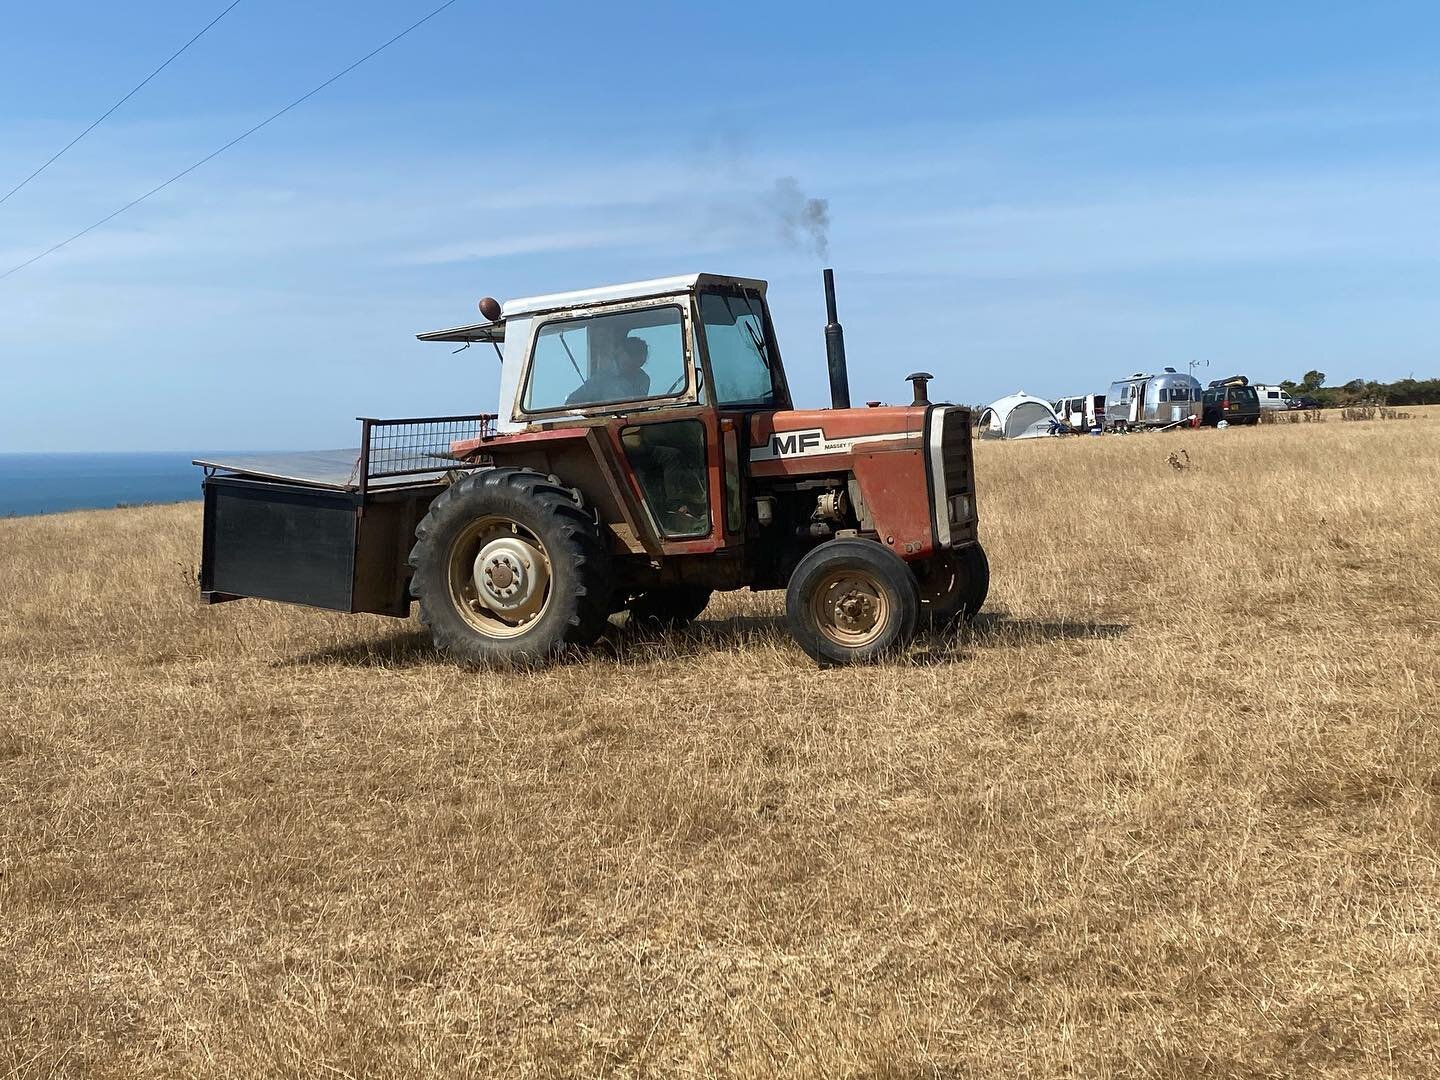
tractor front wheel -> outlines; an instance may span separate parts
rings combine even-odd
[[[983,605],[988,594],[990,576],[988,560],[979,542],[935,556],[918,568],[922,616],[934,630],[946,630],[958,620],[968,622],[973,619]]]
[[[904,561],[887,548],[869,540],[843,539],[826,542],[808,553],[797,566],[787,588],[786,607],[788,627],[798,644],[822,666],[872,661],[908,645],[916,632],[920,603],[916,579]]]
[[[417,541],[410,554],[411,592],[419,600],[421,621],[429,628],[437,645],[465,663],[537,663],[570,647],[592,644],[604,629],[609,609],[609,556],[594,520],[576,502],[572,493],[545,476],[526,470],[499,468],[473,472],[438,496],[416,531]]]

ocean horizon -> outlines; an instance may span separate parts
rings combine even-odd
[[[190,463],[200,452],[156,451],[152,452],[124,452],[0,453],[0,518],[57,513],[70,510],[99,509],[146,504],[198,501],[201,497],[202,469]]]

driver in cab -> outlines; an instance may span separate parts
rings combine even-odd
[[[576,405],[612,401],[640,400],[650,395],[650,377],[643,369],[648,360],[648,347],[645,340],[628,336],[622,340],[610,366],[595,373],[567,397],[565,405]]]

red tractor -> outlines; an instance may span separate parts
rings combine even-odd
[[[842,330],[836,320],[833,276],[826,270],[827,346],[833,409],[794,410],[761,280],[699,274],[480,305],[486,322],[418,335],[422,340],[493,346],[502,363],[498,414],[363,421],[360,450],[199,460],[206,468],[201,589],[211,603],[248,596],[408,617],[413,597],[438,646],[465,662],[534,662],[595,641],[616,612],[663,627],[680,627],[699,615],[716,589],[786,589],[787,624],[798,643],[822,665],[867,660],[906,646],[922,623],[941,628],[977,612],[988,591],[988,562],[978,541],[969,409],[927,401],[928,373],[912,374],[913,403],[851,409]]]

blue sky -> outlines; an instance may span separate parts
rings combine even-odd
[[[471,320],[480,295],[515,296],[703,269],[769,278],[781,349],[801,404],[824,403],[821,260],[781,237],[774,191],[783,176],[831,204],[830,263],[836,267],[856,398],[905,399],[907,371],[931,369],[939,396],[980,403],[1019,389],[1047,395],[1103,389],[1117,373],[1209,359],[1211,378],[1242,370],[1265,382],[1319,368],[1337,380],[1440,375],[1440,65],[1440,7],[1423,3],[783,5],[460,3],[239,147],[68,249],[0,282],[0,450],[329,447],[353,442],[353,416],[483,411],[495,405],[494,354],[416,343],[414,332]],[[385,40],[439,0],[245,1],[73,151],[0,208],[3,271],[154,186]],[[8,9],[0,33],[0,192],[30,172],[217,13],[225,3],[54,3]]]

